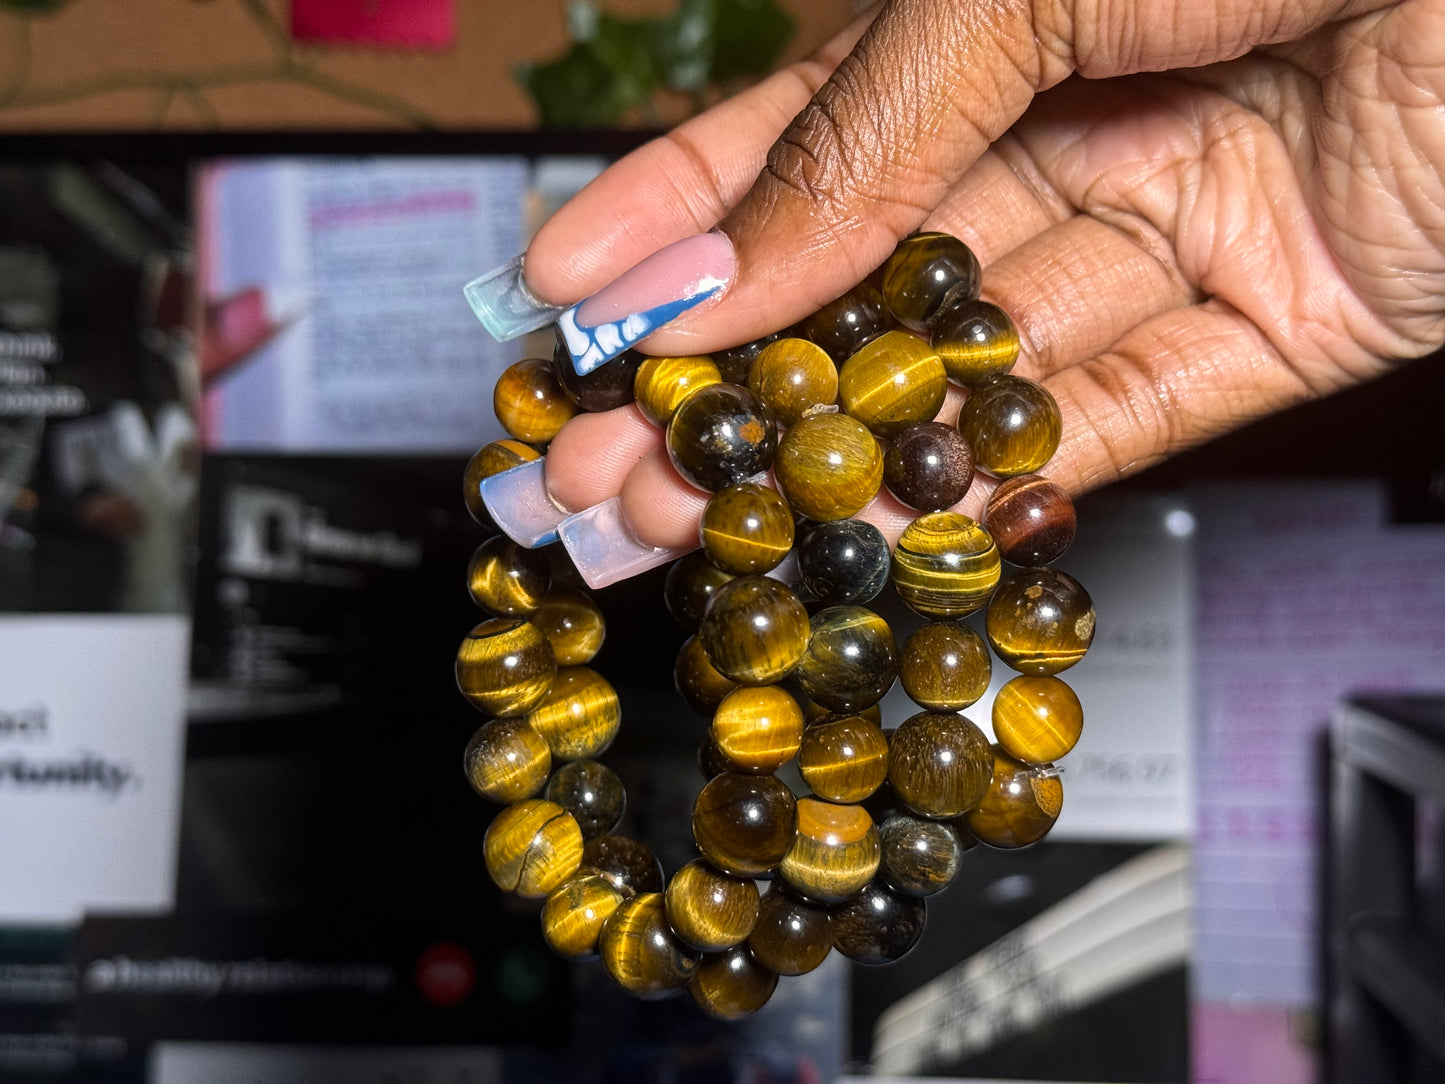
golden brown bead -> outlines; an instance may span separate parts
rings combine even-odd
[[[1004,481],[988,499],[985,515],[987,528],[995,539],[1004,558],[1015,564],[1032,567],[1051,563],[1061,557],[1075,538],[1076,515],[1073,503],[1063,488],[1039,475],[1027,474]]]
[[[779,488],[795,511],[818,522],[846,519],[858,512],[877,494],[883,475],[883,455],[875,437],[862,422],[841,413],[808,416],[787,430],[780,444],[774,472]]]
[[[900,958],[915,946],[922,934],[926,918],[926,907],[923,900],[894,892],[878,881],[874,881],[853,897],[833,910],[833,944],[841,954],[858,963],[873,965],[888,963]]]
[[[1017,760],[1032,764],[1043,764],[1058,760],[1069,752],[1078,741],[1083,726],[1083,712],[1078,697],[1066,683],[1055,677],[1018,676],[1007,683],[998,691],[992,710],[992,721],[998,745]]]
[[[965,849],[956,827],[950,822],[916,817],[903,813],[894,813],[879,826],[881,850],[880,876],[892,889],[906,895],[927,897],[949,886],[959,870]]]
[[[791,695],[777,686],[738,687],[723,698],[712,719],[711,736],[721,753],[736,770],[755,773],[771,772],[788,762],[797,752],[803,737],[804,723],[801,708]]]
[[[1020,377],[1006,375],[989,378],[973,390],[961,408],[957,427],[973,450],[977,467],[1002,479],[1035,472],[1047,463],[1058,447],[1062,426],[1061,412],[1051,394],[1040,385]]]
[[[902,240],[883,266],[881,290],[889,311],[899,322],[923,332],[939,312],[952,305],[977,296],[980,284],[980,268],[976,257],[962,241],[942,232],[918,232]]]
[[[936,316],[932,328],[932,345],[939,355],[950,378],[967,387],[974,387],[993,376],[1006,374],[1013,368],[1019,353],[1020,343],[1018,331],[1005,311],[988,302],[975,299],[959,305],[951,306]]]
[[[544,738],[519,718],[505,718],[486,723],[474,733],[464,752],[464,773],[475,791],[481,796],[500,803],[510,803],[535,795],[543,786],[551,769],[551,753]]]
[[[637,405],[649,420],[662,427],[666,426],[682,401],[699,388],[721,382],[721,376],[711,356],[679,356],[673,357],[653,356],[643,361],[635,376],[634,387]]]
[[[582,853],[582,865],[603,875],[627,896],[662,891],[664,880],[661,863],[652,849],[643,843],[630,837],[611,834],[604,834],[586,840]]]
[[[734,574],[720,569],[709,560],[704,552],[697,550],[672,563],[664,580],[663,594],[665,606],[674,619],[685,629],[695,633],[700,624],[707,605],[716,589],[734,578]]]
[[[814,701],[837,711],[859,711],[879,702],[891,687],[898,673],[898,653],[891,629],[879,615],[862,606],[833,606],[820,610],[810,618],[810,637],[807,648],[797,667],[796,677],[805,694]]]
[[[652,891],[624,901],[616,910],[603,928],[599,941],[600,954],[608,972],[627,992],[645,1000],[655,1000],[667,997],[687,985],[698,965],[698,954],[686,947],[672,932],[667,923],[662,894]]]
[[[768,970],[755,960],[745,947],[740,946],[723,952],[704,956],[688,985],[689,991],[697,1005],[710,1016],[725,1021],[739,1020],[757,1011],[769,1000],[778,983],[778,975]]]
[[[995,746],[992,781],[979,805],[966,816],[965,822],[979,842],[994,848],[1013,849],[1029,846],[1043,838],[1057,820],[1063,804],[1063,790],[1058,771],[1051,765],[1034,766],[1022,763]]]
[[[600,873],[582,869],[551,892],[547,897],[540,915],[544,939],[553,951],[568,959],[587,959],[597,955],[600,933],[607,921],[627,897]]]
[[[767,407],[747,388],[728,384],[716,384],[699,388],[679,405],[667,427],[666,443],[670,461],[680,476],[691,485],[710,492],[747,479],[771,467],[778,449],[777,424]]]
[[[605,641],[605,618],[599,606],[584,592],[572,589],[554,589],[545,595],[529,619],[546,637],[551,644],[558,666],[576,666],[591,662]]]
[[[757,961],[770,970],[782,975],[796,976],[812,971],[822,963],[832,948],[832,920],[828,910],[799,899],[776,883],[760,901],[758,919],[747,943],[749,950]]]
[[[932,420],[942,407],[947,387],[947,377],[941,360],[927,343],[907,331],[890,331],[865,345],[844,363],[839,373],[839,394],[844,410],[879,436],[892,437],[915,425]]]
[[[737,683],[719,673],[709,660],[699,637],[694,635],[684,642],[678,653],[674,669],[674,681],[677,691],[695,711],[710,716],[728,693],[739,687]]]
[[[949,818],[958,816],[977,806],[988,786],[992,759],[987,739],[979,728],[965,717],[951,713],[921,712],[906,720],[893,733],[889,746],[889,780],[896,794],[910,809],[926,817]]]
[[[883,731],[877,724],[856,714],[822,721],[805,729],[798,757],[799,770],[810,789],[820,797],[837,802],[859,802],[873,794],[888,776],[889,745]]]
[[[482,448],[471,457],[464,471],[463,494],[465,504],[473,519],[484,525],[489,525],[491,521],[480,495],[480,482],[486,478],[540,457],[541,453],[527,444],[517,440],[508,438],[490,443]]]
[[[779,873],[788,884],[804,897],[824,903],[840,902],[859,890],[871,880],[880,865],[880,846],[878,833],[869,814],[860,805],[839,805],[813,798],[802,798],[797,801],[797,826],[793,842],[780,864]]]
[[[694,806],[692,821],[694,839],[705,858],[721,871],[741,877],[759,876],[775,869],[792,842],[796,818],[796,802],[788,788],[774,776],[730,773],[715,776],[704,786]]]
[[[984,627],[991,646],[1006,665],[1022,673],[1044,676],[1056,675],[1081,660],[1091,644],[1095,628],[1095,611],[1091,598],[1077,580],[1055,569],[1021,569],[999,587],[989,605]]]
[[[927,617],[946,618],[963,616],[985,606],[998,582],[1001,572],[1001,560],[992,537],[971,518],[954,512],[936,512],[919,516],[901,535],[893,553],[892,578],[900,598],[911,608]]]
[[[807,648],[810,624],[805,607],[785,585],[766,576],[740,576],[719,588],[708,607],[697,635],[713,667],[728,679],[747,685],[773,684],[791,672]]]
[[[866,280],[809,316],[799,327],[803,336],[821,347],[836,361],[844,361],[865,344],[890,329],[892,322],[883,299],[876,286]]]
[[[794,535],[793,513],[781,495],[774,489],[753,483],[741,483],[716,491],[705,506],[701,522],[701,541],[708,559],[719,568],[734,574],[754,574],[766,572],[779,564],[792,548]]]
[[[475,707],[492,715],[507,716],[524,714],[539,703],[548,692],[556,675],[556,662],[550,643],[532,623],[518,618],[492,618],[474,627],[459,648],[455,669],[458,687]]]
[[[581,865],[583,845],[580,829],[571,814],[555,803],[541,799],[527,799],[506,808],[494,818],[485,835],[483,847],[487,868],[494,881],[503,889],[527,898],[544,897],[573,875]]]
[[[626,803],[625,787],[617,774],[601,762],[590,760],[578,760],[564,764],[557,769],[547,783],[544,796],[562,806],[574,815],[585,840],[611,832],[620,822]]]
[[[803,709],[806,727],[811,728],[814,724],[833,721],[838,718],[859,717],[881,729],[883,725],[881,704],[875,704],[855,712],[837,712],[813,701],[805,696],[801,696],[798,701]]]
[[[544,445],[553,439],[565,423],[578,413],[578,408],[566,395],[557,381],[549,360],[533,358],[517,362],[503,373],[494,387],[493,402],[495,414],[505,430],[517,440]]]
[[[620,700],[613,686],[598,673],[585,666],[560,668],[549,692],[527,716],[527,721],[547,742],[555,759],[567,761],[597,756],[612,743],[620,726]]]
[[[987,690],[991,675],[991,662],[988,649],[980,635],[967,625],[946,621],[925,624],[915,631],[904,644],[900,666],[900,680],[909,697],[922,707],[938,711],[954,711],[968,706],[979,700]]]
[[[704,952],[716,952],[743,943],[754,928],[759,908],[759,892],[753,881],[723,874],[700,858],[685,865],[674,874],[665,891],[667,916],[672,929],[689,946]]]
[[[792,426],[817,406],[830,406],[836,402],[838,393],[838,372],[832,359],[822,347],[801,338],[782,338],[764,347],[752,364],[747,385],[769,408],[780,425]]]
[[[499,535],[485,541],[477,548],[469,562],[467,570],[467,587],[472,600],[480,607],[502,616],[527,616],[537,609],[550,586],[550,569],[546,558],[541,554],[518,545],[509,538]]]

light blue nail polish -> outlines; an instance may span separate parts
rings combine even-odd
[[[586,302],[565,310],[555,317],[577,374],[586,375],[621,354],[655,330],[717,294],[722,286],[714,286],[706,291],[612,321],[588,327],[578,323],[577,314]]]
[[[537,298],[528,287],[523,276],[523,256],[519,255],[506,264],[483,275],[467,284],[463,291],[470,306],[487,331],[498,341],[508,341],[552,323],[562,311],[562,307],[548,304]]]
[[[545,456],[484,478],[479,485],[481,499],[492,519],[503,532],[519,544],[528,548],[536,548],[558,541],[557,527],[569,514],[550,499],[545,484]]]
[[[582,578],[591,588],[600,588],[671,562],[687,553],[689,549],[656,548],[645,545],[633,537],[622,516],[620,498],[613,498],[562,520],[558,530],[561,541]]]

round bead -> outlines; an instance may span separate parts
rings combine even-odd
[[[898,652],[892,632],[885,620],[872,611],[860,606],[833,606],[820,610],[810,620],[810,635],[806,650],[797,665],[796,676],[805,694],[815,702],[836,711],[857,711],[879,702],[891,687],[898,673]]]
[[[889,747],[889,780],[900,800],[915,812],[926,817],[949,818],[958,816],[977,806],[988,786],[992,761],[988,740],[977,726],[965,717],[951,713],[920,712],[906,720],[893,732]]]
[[[978,296],[981,274],[977,258],[963,242],[947,234],[936,232],[919,232],[901,241],[883,267],[882,293],[889,310],[896,320],[919,331],[924,331],[933,316],[943,308]]]
[[[877,527],[859,520],[846,519],[818,524],[804,535],[798,546],[797,557],[801,582],[808,594],[824,605],[864,604],[876,597],[887,583],[890,569],[890,551],[887,541]]]
[[[491,521],[480,494],[480,482],[486,478],[540,457],[541,453],[523,442],[513,439],[502,439],[488,444],[475,453],[469,461],[464,471],[463,484],[463,498],[468,511],[474,520],[480,524],[489,526]]]
[[[821,347],[836,361],[846,360],[867,343],[891,329],[891,321],[881,294],[872,284],[864,282],[821,308],[801,324],[800,330],[804,337]]]
[[[586,667],[579,666],[560,669],[549,692],[527,716],[527,721],[547,742],[554,758],[564,761],[595,757],[610,746],[620,728],[620,700],[613,686],[597,672]]]
[[[560,885],[547,896],[540,916],[544,939],[553,951],[568,959],[587,959],[597,955],[599,938],[604,925],[625,899],[625,895],[601,874],[583,869]]]
[[[836,712],[818,704],[805,696],[800,696],[800,705],[803,709],[806,727],[810,727],[818,723],[834,721],[839,718],[854,717],[861,718],[881,728],[883,724],[881,705],[876,704],[856,712]]]
[[[504,371],[494,387],[493,400],[494,412],[505,430],[514,438],[530,443],[545,444],[553,439],[565,423],[578,413],[578,408],[564,393],[554,374],[550,360],[533,358],[517,362]]]
[[[578,375],[565,343],[559,341],[554,350],[552,361],[553,373],[567,398],[585,412],[601,412],[624,406],[633,401],[635,376],[645,357],[635,351],[629,350],[584,375]]]
[[[747,385],[771,411],[778,424],[790,427],[816,407],[836,404],[838,394],[838,372],[833,360],[822,347],[801,338],[782,338],[765,347],[753,362]]]
[[[767,969],[782,975],[796,976],[812,971],[824,961],[832,947],[832,919],[830,913],[823,908],[799,899],[779,885],[775,885],[761,899],[757,921],[747,943],[752,956]]]
[[[505,716],[524,714],[541,701],[551,687],[556,674],[556,661],[550,643],[535,625],[518,618],[492,618],[475,626],[459,648],[455,668],[458,687],[474,706],[490,715]]]
[[[999,746],[1016,759],[1031,764],[1046,764],[1067,755],[1078,741],[1083,725],[1083,711],[1078,697],[1066,683],[1055,677],[1019,676],[1006,683],[996,695],[992,710],[993,729]]]
[[[779,867],[779,874],[799,895],[823,903],[838,903],[858,891],[871,880],[879,867],[880,849],[878,833],[869,814],[859,805],[840,805],[812,798],[797,800],[797,824],[794,839]]]
[[[637,371],[634,384],[637,405],[647,419],[660,426],[666,426],[683,400],[700,388],[721,383],[721,376],[711,356],[701,356],[650,357],[643,361]]]
[[[859,511],[876,495],[882,479],[883,456],[876,439],[863,423],[845,414],[809,415],[787,430],[780,445],[775,470],[777,484],[793,509],[800,514],[819,522],[849,518]]]
[[[649,892],[624,900],[603,927],[599,940],[600,955],[608,973],[629,993],[644,1000],[656,1000],[667,997],[686,986],[696,970],[699,955],[686,947],[669,929],[661,893]]]
[[[583,841],[579,827],[571,814],[555,803],[541,799],[526,799],[504,809],[494,818],[485,835],[483,847],[487,868],[494,881],[503,889],[526,898],[542,898],[572,876],[582,863]]]
[[[826,720],[810,726],[805,730],[798,756],[799,771],[809,788],[820,797],[837,802],[860,802],[874,793],[888,776],[889,745],[883,730],[875,723],[855,715]]]
[[[1080,661],[1091,644],[1095,629],[1095,611],[1091,598],[1079,582],[1061,571],[1046,569],[1022,569],[1000,585],[988,607],[985,623],[986,637],[1001,661],[1018,672],[1042,676],[1056,675]]]
[[[1076,515],[1073,502],[1063,488],[1039,475],[1027,474],[1004,481],[990,497],[986,506],[985,521],[1004,558],[1017,565],[1032,567],[1048,564],[1058,559],[1068,548],[1075,537]]]
[[[889,489],[902,503],[924,511],[940,511],[962,501],[972,482],[974,472],[972,452],[957,430],[945,423],[929,421],[906,429],[891,441],[884,460],[884,480]]]
[[[776,686],[739,687],[723,698],[712,719],[711,736],[722,755],[737,770],[755,773],[771,772],[788,762],[798,751],[804,731],[803,713],[796,700],[786,691]]]
[[[958,617],[976,611],[987,603],[1000,578],[1001,562],[997,547],[988,532],[967,516],[950,512],[934,512],[918,517],[901,535],[893,553],[892,578],[899,597],[911,608],[927,617],[940,618]]]
[[[764,405],[746,388],[728,384],[715,384],[700,389],[686,399],[675,412],[667,427],[667,445],[671,461],[681,476],[692,485],[710,492],[747,479],[769,469],[779,448],[776,423]]]
[[[938,353],[950,378],[967,387],[974,387],[993,376],[1006,374],[1013,368],[1019,353],[1020,344],[1018,331],[1006,312],[989,302],[976,299],[947,307],[935,315],[932,326],[932,346]]]
[[[473,601],[482,608],[502,616],[527,616],[537,609],[550,586],[550,569],[546,556],[520,546],[507,537],[499,535],[485,541],[477,548],[469,562],[467,570],[468,591]]]
[[[866,344],[843,364],[839,374],[839,393],[844,410],[879,436],[891,437],[914,425],[933,419],[942,407],[947,389],[947,378],[942,362],[928,344],[907,331],[890,331]]]
[[[550,641],[558,666],[575,666],[591,662],[605,641],[605,618],[599,606],[584,592],[572,589],[555,589],[545,595],[529,619]]]
[[[714,565],[703,551],[694,551],[673,563],[669,568],[664,581],[663,594],[665,606],[674,619],[684,628],[695,632],[700,624],[708,603],[717,589],[734,578],[734,574],[723,570]]]
[[[674,669],[674,683],[678,692],[695,711],[710,716],[728,693],[737,688],[738,684],[718,672],[709,660],[700,638],[694,635],[686,641],[679,650]]]
[[[732,763],[719,747],[709,731],[699,745],[698,756],[698,766],[704,780],[709,780],[725,772],[742,770]]]
[[[927,623],[915,631],[903,645],[899,677],[907,695],[922,707],[938,711],[955,711],[977,702],[987,690],[991,676],[991,658],[982,637],[969,626],[949,621]]]
[[[585,841],[610,832],[620,823],[626,804],[626,792],[622,781],[613,770],[596,760],[578,760],[561,765],[547,782],[545,797],[567,809],[576,819]]]
[[[801,602],[784,584],[764,576],[741,576],[716,591],[697,634],[713,667],[729,680],[748,685],[772,684],[791,672],[807,648],[809,633],[808,613]]]
[[[959,870],[965,848],[955,827],[948,822],[915,817],[902,813],[896,813],[886,819],[879,828],[881,851],[880,876],[895,891],[912,896],[929,896],[949,886]]]
[[[995,746],[992,782],[979,806],[967,815],[965,822],[979,842],[994,848],[1015,849],[1032,845],[1044,837],[1056,821],[1062,808],[1063,794],[1062,782],[1058,772],[1052,765],[1037,766],[1021,763]]]
[[[701,541],[707,557],[713,564],[729,573],[740,574],[762,573],[776,567],[792,548],[794,535],[793,514],[787,503],[775,489],[751,483],[739,483],[717,491],[708,501],[701,520]]]
[[[773,776],[725,773],[705,783],[694,807],[692,821],[694,840],[705,858],[722,871],[741,877],[760,876],[775,869],[792,843],[796,818],[796,802],[787,787]]]
[[[646,844],[627,836],[605,834],[585,840],[582,850],[582,866],[600,873],[627,896],[662,891],[664,880],[662,865],[654,852]]]
[[[973,390],[962,406],[958,421],[959,430],[974,452],[976,466],[998,477],[1006,478],[1038,471],[1052,456],[1061,440],[1062,420],[1058,405],[1050,393],[1040,385],[1020,377],[1005,375],[989,378]]]
[[[747,386],[752,364],[757,356],[765,346],[782,337],[782,332],[775,332],[753,341],[715,352],[712,356],[725,382],[732,384]]]
[[[858,963],[873,965],[887,963],[899,959],[912,949],[922,935],[927,910],[923,900],[895,893],[876,881],[833,910],[833,944],[841,954]]]
[[[669,922],[676,935],[690,946],[703,952],[716,952],[743,943],[752,931],[759,911],[759,893],[754,881],[724,875],[700,858],[685,865],[675,873],[666,890],[665,899]]]
[[[724,952],[704,956],[688,985],[689,992],[698,1006],[712,1018],[728,1021],[739,1020],[757,1011],[768,1001],[777,985],[779,975],[768,970],[755,960],[746,948],[740,946]]]
[[[521,718],[496,719],[483,725],[474,733],[464,752],[464,773],[475,791],[481,796],[500,803],[509,803],[534,796],[546,782],[552,759],[546,741]]]

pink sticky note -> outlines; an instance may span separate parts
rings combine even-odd
[[[297,40],[410,48],[441,49],[453,44],[456,36],[456,0],[291,0],[291,33]]]

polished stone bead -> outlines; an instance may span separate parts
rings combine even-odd
[[[583,843],[581,832],[573,816],[556,803],[536,798],[518,802],[501,811],[493,820],[484,837],[483,848],[487,870],[500,888],[527,898],[542,898],[574,874],[582,863]]]
[[[879,828],[881,850],[880,877],[894,890],[905,895],[921,897],[931,895],[947,887],[957,875],[965,849],[957,830],[951,822],[916,817],[905,813],[895,813],[882,822]]]
[[[958,429],[973,450],[976,467],[1003,479],[1037,471],[1051,458],[1059,444],[1062,427],[1061,413],[1052,395],[1040,385],[1020,377],[1007,375],[989,378],[972,391],[960,410]]]
[[[884,459],[884,481],[894,496],[904,504],[925,511],[941,511],[962,501],[971,486],[974,472],[972,452],[956,428],[943,423],[930,421],[909,428],[898,434],[890,443]]]
[[[1032,567],[1049,564],[1061,557],[1075,538],[1076,516],[1073,502],[1063,488],[1039,475],[1027,474],[1004,481],[988,499],[985,514],[985,523],[996,542],[1004,559],[1018,565]]]
[[[839,373],[839,394],[844,410],[880,437],[893,437],[910,427],[933,419],[942,407],[947,389],[947,378],[942,362],[927,343],[907,331],[890,331],[865,345],[844,363]]]
[[[667,445],[671,461],[684,480],[701,489],[714,491],[731,484],[747,480],[772,466],[778,447],[777,426],[770,413],[760,400],[745,388],[729,384],[714,384],[700,389],[686,399],[673,415],[667,429]]]
[[[732,384],[747,386],[753,362],[764,347],[782,337],[782,332],[775,332],[753,341],[716,352],[712,356],[725,382]]]
[[[466,508],[474,520],[480,524],[491,525],[490,517],[481,499],[480,484],[485,478],[539,458],[541,453],[524,442],[509,438],[487,444],[472,456],[464,470],[463,485],[463,495]]]
[[[976,299],[949,306],[935,315],[932,326],[932,346],[938,353],[950,378],[967,387],[974,387],[991,377],[1008,373],[1016,362],[1020,347],[1019,332],[1005,311],[988,302]]]
[[[922,935],[926,917],[924,900],[894,892],[875,880],[852,898],[833,909],[833,944],[841,954],[857,963],[873,965],[888,963],[899,959],[912,949]]]
[[[882,268],[882,293],[889,311],[897,321],[918,331],[925,331],[936,314],[948,307],[976,297],[980,289],[981,271],[977,258],[963,242],[952,236],[941,232],[918,232],[902,240]]]
[[[627,899],[616,909],[603,928],[599,940],[600,954],[607,972],[629,993],[644,1000],[656,1000],[670,996],[687,985],[697,967],[700,955],[682,943],[672,932],[667,922],[663,898],[660,892],[648,892]]]
[[[785,690],[776,686],[738,687],[724,698],[714,714],[710,734],[718,749],[734,770],[756,773],[772,772],[793,758],[800,746],[804,729],[802,710],[795,699]]]
[[[599,872],[627,896],[662,891],[664,882],[663,868],[655,853],[646,844],[627,836],[604,834],[586,840],[583,846],[581,866]]]
[[[486,619],[471,630],[459,649],[455,666],[456,680],[461,691],[475,707],[493,716],[523,715],[543,699],[552,685],[557,670],[555,656],[547,639],[536,626],[521,618],[499,618]]]
[[[782,975],[796,976],[811,972],[824,961],[832,947],[832,919],[828,910],[798,898],[781,885],[775,884],[761,899],[757,921],[747,943],[749,950],[757,961],[768,969]]]
[[[716,589],[734,578],[734,574],[720,569],[710,561],[705,553],[699,550],[682,557],[670,566],[664,580],[663,593],[665,606],[671,615],[683,628],[695,632],[700,624],[708,603]]]
[[[563,761],[595,757],[607,749],[615,738],[620,726],[620,700],[614,687],[601,675],[587,666],[560,668],[550,691],[526,716],[527,721],[547,742],[555,759]]]
[[[907,695],[922,707],[938,711],[955,711],[977,702],[987,690],[991,676],[991,659],[983,638],[969,626],[950,621],[927,623],[915,631],[903,645],[899,678]]]
[[[601,412],[624,406],[633,401],[635,376],[645,357],[635,351],[629,350],[583,376],[578,374],[565,344],[559,341],[554,350],[552,361],[553,372],[565,395],[584,412]]]
[[[801,582],[808,595],[824,605],[865,604],[877,596],[888,581],[891,555],[887,541],[877,527],[859,520],[846,519],[818,524],[804,534],[796,550]]]
[[[576,819],[585,840],[609,833],[616,828],[622,817],[626,803],[626,792],[622,781],[612,769],[597,761],[583,759],[560,765],[547,782],[545,797],[567,809]]]
[[[600,608],[588,594],[574,589],[556,588],[545,595],[529,619],[546,637],[551,644],[558,666],[575,666],[591,662],[605,641],[605,618]]]
[[[848,898],[869,882],[877,871],[881,859],[878,831],[866,810],[855,804],[836,804],[814,798],[802,798],[797,801],[797,825],[794,839],[779,867],[779,875],[801,896],[822,903],[836,903]]]
[[[898,673],[898,651],[891,629],[879,615],[862,606],[828,606],[810,618],[810,635],[807,648],[797,666],[796,677],[806,695],[815,702],[836,711],[857,711],[879,702],[891,687]]]
[[[802,321],[800,328],[802,335],[825,350],[835,361],[842,362],[851,356],[864,345],[888,331],[892,323],[882,296],[876,287],[864,281]]]
[[[1071,576],[1053,569],[1022,569],[1001,584],[990,602],[984,626],[989,642],[1001,661],[1018,672],[1048,677],[1062,672],[1082,660],[1092,641],[1095,629],[1095,610],[1088,592]]]
[[[727,679],[746,685],[772,684],[789,674],[806,651],[810,632],[806,608],[784,584],[765,576],[740,576],[717,590],[697,634],[713,667]]]
[[[738,687],[738,683],[719,673],[709,660],[699,636],[693,636],[684,642],[678,653],[674,669],[674,683],[677,690],[691,708],[710,717],[726,695]]]
[[[643,415],[655,424],[665,427],[683,400],[700,388],[721,383],[721,376],[711,356],[698,355],[694,356],[650,357],[643,361],[636,373],[634,386],[637,404]]]
[[[472,600],[480,607],[501,616],[527,616],[538,608],[551,583],[550,567],[545,556],[538,552],[520,546],[505,536],[497,535],[482,543],[470,559],[467,570],[467,587]]]
[[[838,712],[816,703],[804,695],[800,695],[799,702],[804,711],[805,723],[807,727],[824,722],[830,722],[839,718],[854,717],[861,718],[881,728],[883,724],[881,705],[875,704],[856,712]]]
[[[464,773],[475,791],[481,796],[500,803],[510,803],[534,796],[546,783],[552,760],[546,741],[521,718],[496,719],[483,725],[474,733],[464,752]]]
[[[736,773],[723,773],[705,784],[694,806],[692,824],[694,840],[705,858],[720,870],[743,878],[768,874],[776,868],[792,842],[796,819],[796,802],[787,787],[774,776]]]
[[[764,1006],[777,986],[778,975],[762,966],[745,947],[739,946],[720,953],[705,955],[687,986],[696,1004],[708,1015],[718,1020],[735,1021],[747,1017]]]
[[[965,821],[979,842],[994,848],[1015,849],[1029,846],[1043,838],[1057,820],[1063,804],[1062,780],[1053,765],[1034,766],[1022,763],[995,746],[992,782],[978,807],[968,814]]]
[[[502,426],[513,438],[530,443],[544,444],[552,440],[566,422],[578,413],[578,408],[564,393],[554,374],[550,360],[534,358],[517,362],[504,371],[494,386],[493,399],[494,412]]]
[[[1066,755],[1077,743],[1083,727],[1083,711],[1078,697],[1068,685],[1059,678],[1022,675],[1012,679],[1001,688],[995,698],[992,710],[992,719],[995,736],[1000,747],[1018,760],[1033,764],[1051,763]]]
[[[743,770],[728,759],[711,735],[710,730],[699,745],[698,754],[698,766],[704,780],[709,780],[725,772]]]
[[[860,802],[874,793],[888,776],[889,746],[885,734],[876,723],[856,715],[848,715],[813,724],[805,730],[798,756],[798,767],[805,782],[817,796],[836,802]]]
[[[792,549],[794,534],[793,513],[781,495],[774,489],[753,483],[739,483],[719,490],[712,495],[704,509],[700,528],[702,545],[708,559],[719,568],[734,574],[762,573],[775,568]]]
[[[600,873],[583,869],[551,892],[547,897],[540,915],[544,940],[554,952],[568,959],[588,959],[597,955],[599,938],[604,925],[627,897]]]
[[[966,615],[984,606],[998,583],[1001,572],[1001,562],[997,547],[988,532],[969,517],[954,512],[934,512],[921,515],[901,535],[893,553],[892,578],[899,597],[911,608],[927,617],[950,618]]]
[[[791,426],[817,407],[835,405],[838,394],[838,372],[833,360],[823,348],[804,339],[784,338],[764,347],[752,365],[747,385],[767,406],[780,426]]]
[[[876,495],[882,480],[883,455],[876,439],[864,424],[846,415],[834,413],[809,416],[788,429],[780,444],[775,471],[778,486],[794,510],[808,518],[819,522],[846,519],[858,512]]]
[[[925,817],[942,818],[956,817],[973,808],[979,803],[988,785],[992,761],[988,740],[975,724],[963,716],[953,713],[921,712],[908,718],[893,732],[889,745],[889,781],[898,797],[908,808]]]
[[[674,933],[691,947],[704,952],[717,952],[743,943],[752,931],[759,912],[759,892],[753,880],[730,876],[719,871],[702,859],[697,859],[681,867],[673,876],[666,889],[665,898],[668,919]]]

